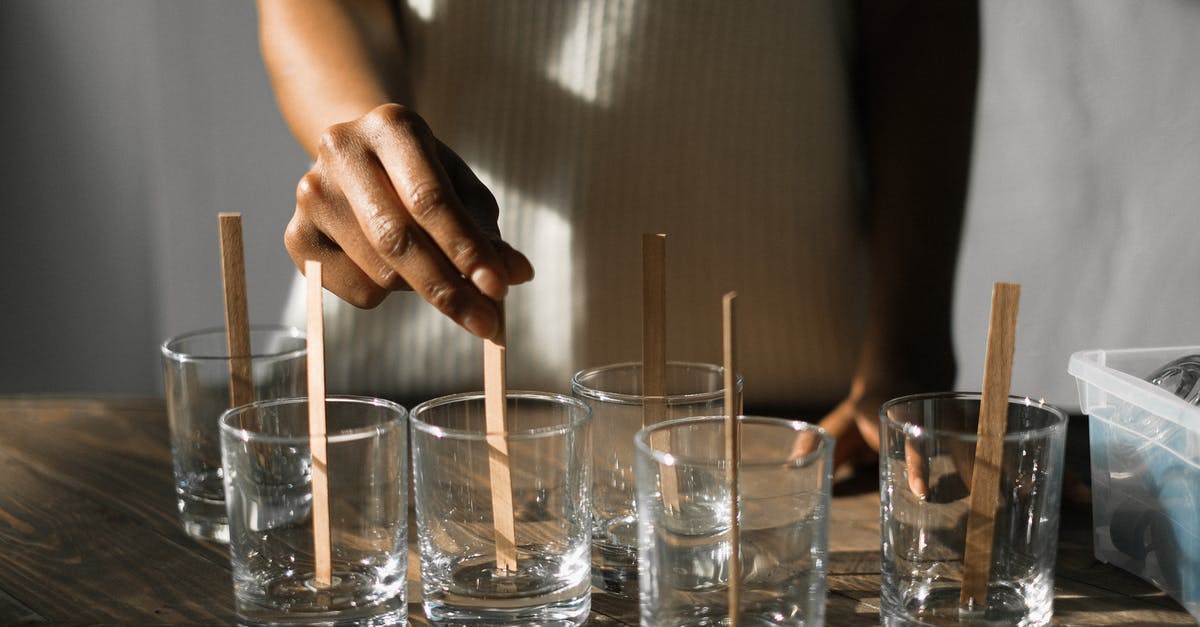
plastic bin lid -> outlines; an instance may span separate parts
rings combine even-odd
[[[1081,409],[1084,413],[1092,414],[1094,409],[1108,405],[1103,394],[1110,394],[1189,430],[1200,432],[1200,407],[1191,405],[1173,394],[1139,377],[1106,365],[1111,359],[1130,358],[1158,362],[1155,366],[1165,364],[1175,358],[1192,353],[1200,353],[1200,346],[1163,348],[1107,350],[1098,349],[1075,352],[1070,357],[1067,371],[1079,381],[1079,396]]]

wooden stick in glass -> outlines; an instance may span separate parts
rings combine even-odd
[[[666,338],[665,307],[666,303],[665,274],[665,234],[642,234],[643,272],[642,364],[643,410],[643,427],[660,422],[665,415],[666,377]]]
[[[740,619],[741,591],[740,532],[740,487],[739,482],[740,444],[740,427],[738,419],[740,404],[736,387],[735,344],[735,306],[736,292],[729,292],[724,295],[722,303],[723,315],[723,356],[725,432],[725,457],[727,461],[727,480],[729,484],[730,504],[730,548],[728,585],[729,627],[737,627]]]
[[[327,454],[323,332],[322,271],[320,262],[310,260],[305,262],[305,273],[307,285],[307,368],[309,435],[311,453],[312,527],[315,565],[314,586],[320,589],[332,586],[332,577]]]
[[[667,394],[666,375],[666,314],[665,255],[666,234],[643,234],[642,243],[643,265],[642,270],[643,300],[642,315],[642,423],[643,427],[661,422],[666,416],[665,398]],[[679,504],[677,475],[674,467],[665,465],[660,468],[660,487],[664,507],[668,510],[677,509]]]
[[[965,548],[963,582],[960,594],[960,610],[973,613],[986,611],[992,556],[995,517],[999,494],[1000,475],[1006,426],[1020,288],[1017,284],[996,282],[993,288],[977,434],[978,440],[972,474]]]
[[[492,339],[484,341],[484,376],[486,432],[489,449],[489,470],[497,567],[501,572],[516,573],[517,561],[511,475],[507,437],[506,326],[503,302],[498,304],[499,316],[499,329]]]
[[[230,406],[235,407],[251,403],[254,399],[251,357],[252,353],[249,328],[241,213],[219,213],[219,231],[224,305],[230,376]]]

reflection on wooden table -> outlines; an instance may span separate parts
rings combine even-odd
[[[165,413],[161,399],[8,397],[0,399],[0,625],[52,622],[136,624],[159,623],[233,623],[235,619],[226,547],[192,541],[177,527]],[[1055,625],[1191,625],[1196,623],[1178,604],[1138,578],[1093,559],[1088,509],[1068,506],[1064,510],[1056,576]],[[879,623],[879,521],[877,479],[868,472],[838,484],[832,508],[827,613],[828,625],[874,625]],[[636,603],[595,592],[590,625],[637,625]],[[419,602],[410,605],[412,625],[425,625]],[[410,580],[410,596],[416,601],[420,586]],[[417,572],[415,551],[410,549],[410,573]]]

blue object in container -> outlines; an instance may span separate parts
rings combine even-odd
[[[1200,543],[1179,541],[1187,537],[1188,529],[1200,529],[1200,485],[1191,479],[1189,470],[1183,461],[1171,455],[1158,454],[1150,457],[1149,466],[1163,510],[1158,520],[1151,524],[1149,536],[1164,574],[1167,578],[1179,577],[1180,581],[1167,581],[1170,587],[1180,589],[1186,598],[1200,598]],[[1149,382],[1168,391],[1193,405],[1200,406],[1200,353],[1179,358],[1163,366],[1146,378]],[[1175,428],[1164,445],[1172,450],[1188,450],[1187,430]]]
[[[1113,509],[1110,537],[1114,547],[1139,562],[1155,558],[1167,589],[1181,590],[1185,598],[1200,598],[1200,544],[1183,540],[1190,535],[1188,529],[1200,529],[1200,485],[1190,479],[1190,471],[1184,461],[1166,451],[1187,450],[1189,432],[1175,425],[1156,420],[1147,420],[1140,410],[1130,408],[1130,412],[1120,418],[1126,425],[1139,431],[1147,439],[1139,441],[1129,458],[1138,460],[1143,468],[1129,473],[1121,481],[1114,481],[1118,493],[1153,496],[1161,507],[1149,509],[1137,498],[1126,499]],[[1200,405],[1200,355],[1189,355],[1172,361],[1153,372],[1146,380],[1194,405]]]

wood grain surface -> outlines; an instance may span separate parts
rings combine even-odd
[[[0,625],[41,624],[232,624],[235,620],[227,550],[224,546],[193,541],[177,525],[164,404],[156,399],[0,397]],[[1064,511],[1056,578],[1055,625],[1192,625],[1197,623],[1178,604],[1138,578],[1092,558],[1089,509],[1066,505]],[[832,504],[827,609],[827,625],[879,625],[879,521],[877,475],[865,468],[856,476],[842,477]],[[595,591],[590,626],[637,625],[636,604]],[[417,597],[416,554],[410,548],[410,625],[426,625]]]

